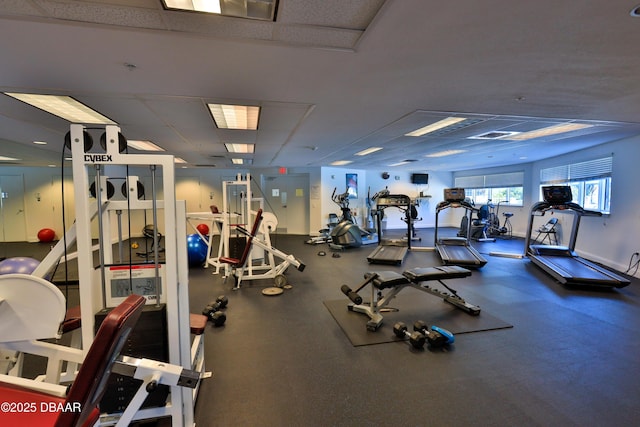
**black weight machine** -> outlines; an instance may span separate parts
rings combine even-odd
[[[382,311],[398,293],[408,286],[438,297],[471,315],[477,315],[481,312],[480,307],[470,304],[458,295],[456,291],[445,284],[443,280],[469,277],[472,271],[456,266],[439,266],[437,267],[416,268],[405,271],[401,274],[394,271],[368,272],[364,274],[364,280],[354,291],[347,285],[342,285],[341,290],[352,302],[347,306],[348,310],[366,314],[370,319],[366,325],[367,330],[376,331],[383,321]],[[363,302],[362,297],[357,293],[371,284],[371,294],[369,302]],[[423,283],[436,280],[450,292],[446,292],[431,287]],[[386,294],[381,293],[385,290],[388,290]]]

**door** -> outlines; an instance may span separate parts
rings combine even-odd
[[[265,210],[272,211],[276,215],[278,222],[277,233],[307,235],[309,234],[309,226],[310,218],[309,205],[310,201],[309,194],[309,178],[308,174],[290,174],[288,175],[274,175],[276,176],[263,175],[261,180],[264,196],[266,197]]]
[[[27,241],[24,206],[24,184],[22,175],[9,176],[0,176],[0,219],[2,223],[1,228],[0,241],[6,242]]]

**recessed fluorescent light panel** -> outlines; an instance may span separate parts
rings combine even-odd
[[[254,153],[255,148],[255,144],[235,143],[224,143],[225,147],[229,153],[237,153],[250,154]]]
[[[352,161],[346,160],[338,160],[340,161],[335,161],[331,163],[331,165],[336,166],[343,166],[352,163]]]
[[[127,143],[128,146],[137,150],[144,151],[165,151],[164,149],[149,141],[143,140],[128,140]]]
[[[389,165],[390,166],[399,166],[412,163],[417,161],[417,159],[405,159],[405,160]]]
[[[221,14],[221,0],[163,0],[165,8],[170,9],[193,11],[207,13]]]
[[[260,111],[260,107],[256,106],[231,105],[225,104],[207,104],[215,123],[218,128],[223,129],[257,130]]]
[[[231,158],[232,162],[235,165],[249,165],[253,163],[253,159]]]
[[[590,124],[572,123],[563,124],[555,125],[528,132],[524,132],[519,134],[503,138],[509,140],[520,141],[556,135],[569,132],[583,129],[592,127],[594,126]]]
[[[467,119],[463,117],[449,117],[439,121],[415,130],[404,135],[409,136],[417,137],[422,136],[426,134],[454,125]]]
[[[225,16],[230,16],[269,21],[274,21],[275,17],[275,12],[277,4],[277,0],[245,0],[241,1],[235,0],[163,0],[165,9],[180,10],[196,12],[217,14]]]
[[[426,155],[425,156],[425,157],[434,158],[443,157],[452,155],[459,154],[466,152],[466,150],[446,150],[444,151],[443,151]]]
[[[99,124],[116,124],[115,122],[69,96],[49,95],[45,95],[21,93],[11,93],[5,92],[5,94],[35,107],[64,119],[72,123]]]
[[[39,145],[46,145],[49,144],[45,141],[33,141],[34,144]]]
[[[361,151],[357,153],[354,155],[363,156],[382,150],[382,147],[372,147]]]
[[[174,163],[178,163],[185,164],[187,163],[184,159],[177,157],[174,158]]]
[[[0,156],[0,161],[16,161],[20,160],[20,159],[4,156]]]

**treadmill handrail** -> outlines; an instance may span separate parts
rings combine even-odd
[[[547,211],[552,210],[559,210],[561,211],[570,210],[582,216],[603,216],[602,212],[589,210],[585,209],[579,205],[575,203],[570,202],[561,204],[553,204],[542,201],[544,202],[539,202],[533,205],[530,212],[542,212],[543,214]]]
[[[446,200],[439,203],[436,207],[436,212],[449,208],[458,208],[462,207],[473,212],[479,211],[479,208],[477,208],[468,202],[463,200],[464,201],[446,201]]]

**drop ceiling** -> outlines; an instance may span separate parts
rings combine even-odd
[[[337,160],[353,161],[346,168],[383,169],[405,160],[415,160],[399,169],[456,171],[534,161],[640,134],[640,91],[636,82],[640,63],[640,19],[629,14],[636,5],[620,0],[583,3],[551,1],[515,2],[505,0],[441,2],[422,0],[279,0],[273,22],[163,9],[161,0],[50,1],[46,0],[7,0],[0,3],[0,91],[70,95],[118,123],[127,139],[150,140],[195,167],[233,168],[231,158],[239,156],[227,152],[223,143],[255,143],[255,153],[240,156],[253,160],[253,167],[326,166]],[[68,122],[0,94],[0,154],[21,160],[1,163],[40,166],[59,163]],[[258,131],[217,129],[207,109],[207,103],[255,105],[262,107]],[[590,124],[588,128],[550,137],[520,141],[504,138],[477,138],[486,134],[524,132],[563,123]],[[415,138],[404,134],[450,116],[466,118],[465,125]],[[452,149],[464,152],[444,157],[425,157]],[[364,157],[354,154],[370,147],[384,148]],[[46,141],[48,145],[35,145],[33,141]]]

